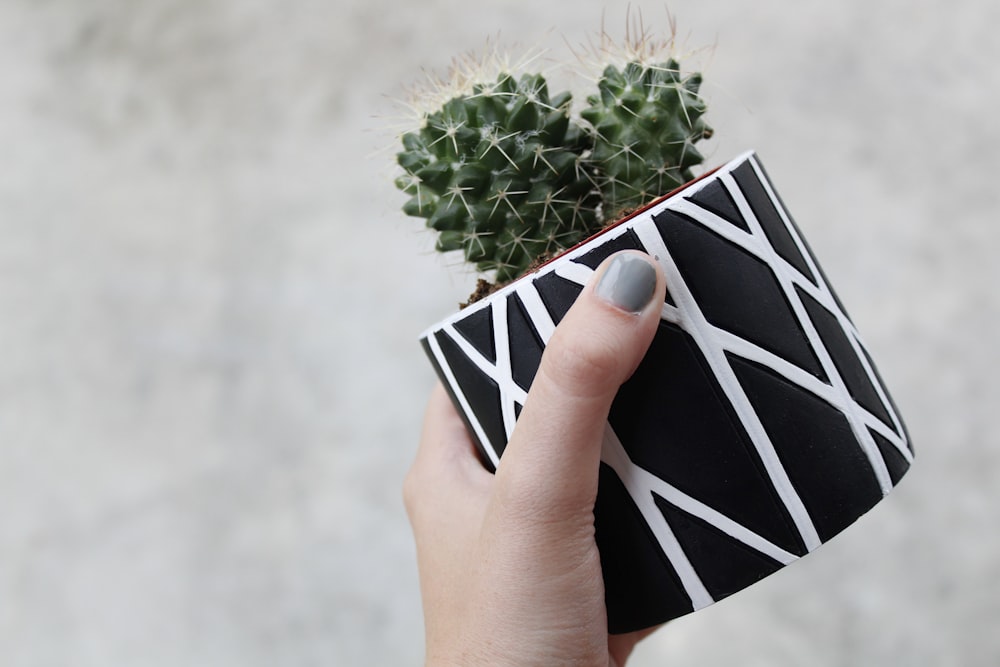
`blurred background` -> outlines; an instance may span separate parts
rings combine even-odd
[[[585,0],[572,3],[367,0],[203,0],[0,0],[0,663],[8,667],[60,665],[420,665],[424,642],[414,552],[398,489],[415,450],[424,401],[434,378],[416,336],[470,293],[474,275],[432,252],[433,238],[398,210],[405,198],[392,187],[394,139],[406,86],[493,37],[502,45],[544,46],[556,61],[604,29],[621,38],[628,4]],[[686,62],[702,70],[716,138],[704,146],[709,166],[756,148],[863,334],[911,430],[918,454],[914,469],[886,502],[822,550],[742,594],[673,623],[638,648],[634,665],[995,665],[1000,657],[1000,462],[997,373],[1000,332],[998,190],[992,179],[1000,168],[1000,5],[986,0],[720,3],[672,0],[682,44],[705,49]],[[631,2],[653,33],[668,34],[667,7],[660,2]],[[554,89],[577,85],[562,70],[550,77]]]

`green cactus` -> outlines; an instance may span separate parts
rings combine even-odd
[[[536,258],[571,246],[598,229],[597,207],[600,199],[582,158],[590,141],[569,118],[570,93],[563,93],[550,98],[545,79],[540,75],[524,75],[519,80],[502,73],[495,82],[475,84],[470,93],[449,99],[440,110],[426,116],[422,129],[402,136],[404,149],[396,159],[405,172],[396,185],[412,196],[403,209],[408,214],[425,218],[428,226],[440,232],[436,248],[441,251],[462,250],[466,259],[483,272],[495,270],[498,283],[510,280],[523,273]]]
[[[402,135],[403,150],[396,157],[405,174],[395,182],[410,198],[403,208],[407,214],[424,218],[428,227],[439,231],[436,248],[443,252],[457,250],[482,273],[494,271],[498,284],[517,278],[540,258],[571,247],[629,209],[641,206],[693,178],[690,169],[703,159],[693,144],[713,133],[702,118],[706,107],[699,95],[700,74],[681,75],[675,59],[650,65],[645,58],[635,57],[620,69],[608,65],[598,83],[599,94],[588,97],[588,106],[577,119],[570,116],[571,95],[567,92],[550,97],[545,79],[539,74],[527,74],[518,79],[507,73],[473,85],[464,93],[451,96],[438,110],[422,115],[422,128]]]
[[[591,125],[594,143],[591,158],[597,171],[605,216],[613,219],[626,210],[642,206],[655,197],[667,193],[693,178],[690,168],[704,160],[694,145],[698,140],[711,137],[712,131],[702,118],[707,106],[697,93],[703,78],[697,73],[682,77],[678,63],[673,59],[658,64],[644,64],[636,61],[630,62],[621,69],[608,65],[598,84],[599,94],[588,97],[589,106],[579,115]]]

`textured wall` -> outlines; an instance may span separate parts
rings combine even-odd
[[[548,44],[558,56],[596,32],[604,12],[608,32],[621,34],[626,6],[580,0],[567,16],[555,3],[357,2],[3,0],[0,4],[0,583],[0,661],[5,665],[416,665],[422,661],[422,626],[412,544],[397,489],[414,450],[424,398],[433,378],[415,337],[469,292],[473,276],[428,252],[433,240],[397,210],[403,199],[391,186],[392,141],[380,128],[394,126],[403,85],[500,32],[501,43]],[[823,550],[743,594],[673,623],[637,650],[634,665],[993,665],[1000,654],[1000,550],[996,405],[1000,316],[996,174],[1000,166],[998,6],[985,0],[709,3],[677,0],[670,5],[690,46],[716,45],[700,57],[717,137],[708,146],[709,164],[756,147],[874,353],[919,450],[915,468],[889,500]],[[648,25],[666,29],[662,3],[639,3]]]

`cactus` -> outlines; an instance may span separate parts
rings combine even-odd
[[[594,143],[591,158],[596,168],[605,215],[613,219],[626,210],[641,206],[657,196],[668,192],[692,179],[691,167],[701,163],[703,157],[694,145],[698,140],[711,137],[712,131],[702,119],[706,106],[698,94],[702,78],[698,72],[682,78],[678,62],[672,59],[658,64],[646,64],[636,61],[628,62],[621,70],[609,64],[598,84],[599,94],[588,97],[589,106],[579,115],[590,124]]]
[[[525,271],[535,258],[569,247],[596,231],[599,198],[582,158],[590,141],[569,118],[570,93],[549,96],[545,79],[540,75],[524,75],[518,80],[504,72],[492,83],[474,85],[470,93],[449,99],[440,110],[427,115],[422,129],[402,136],[404,150],[396,157],[406,173],[396,184],[412,197],[403,208],[407,214],[426,218],[428,226],[440,232],[436,248],[441,251],[460,250],[481,272],[495,270],[498,282],[509,281]]]
[[[587,98],[588,106],[577,118],[570,115],[571,93],[549,95],[547,82],[541,74],[526,74],[517,79],[506,71],[473,83],[431,112],[422,114],[422,128],[402,135],[403,150],[396,157],[404,172],[395,185],[411,196],[403,208],[407,214],[425,218],[427,226],[440,232],[435,247],[442,252],[459,250],[482,273],[494,271],[498,284],[517,278],[539,259],[573,246],[628,209],[638,207],[691,179],[691,168],[703,161],[694,144],[712,133],[702,118],[706,106],[698,94],[702,76],[693,73],[682,77],[676,60],[653,61],[635,53],[623,67],[606,66],[598,83],[598,94]]]

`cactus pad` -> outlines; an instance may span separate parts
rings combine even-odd
[[[518,79],[503,73],[494,82],[475,84],[469,93],[451,98],[438,111],[425,115],[422,129],[402,136],[403,150],[396,159],[405,172],[396,185],[412,197],[404,206],[405,213],[425,218],[428,226],[438,231],[437,249],[441,251],[462,250],[465,259],[484,272],[495,270],[498,282],[509,280],[523,273],[536,258],[572,246],[598,229],[597,209],[600,199],[583,157],[591,139],[569,120],[570,93],[549,96],[546,80],[540,75],[525,75]]]
[[[622,211],[641,206],[692,179],[690,169],[704,159],[694,145],[698,140],[710,137],[712,132],[702,118],[707,106],[698,94],[702,78],[696,73],[682,77],[678,63],[672,59],[658,64],[649,64],[633,61],[621,68],[607,66],[598,84],[599,94],[588,97],[588,106],[580,116],[592,126],[594,144],[591,159],[597,169],[605,217],[616,218]]]

